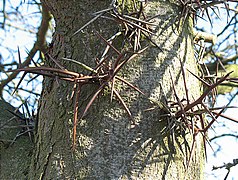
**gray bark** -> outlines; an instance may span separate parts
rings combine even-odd
[[[14,118],[15,116],[8,111],[14,112],[15,108],[5,101],[0,98],[0,108],[1,106],[0,115],[0,179],[4,180],[11,179],[26,179],[29,169],[33,147],[33,143],[29,139],[27,134],[20,136],[16,139],[15,138],[18,133],[22,132],[22,128],[18,127],[21,123],[19,118]],[[21,116],[23,115],[18,112],[16,113]],[[15,139],[14,144],[12,141]]]
[[[71,149],[73,106],[72,100],[66,100],[71,95],[73,84],[46,78],[44,82],[36,141],[36,146],[29,175],[29,179],[202,179],[204,158],[201,146],[202,142],[198,138],[196,144],[196,151],[188,169],[185,169],[186,159],[188,152],[188,146],[192,147],[190,135],[183,136],[176,132],[173,139],[170,133],[163,133],[169,119],[160,118],[161,111],[157,109],[150,111],[144,111],[152,106],[147,98],[152,98],[159,101],[163,98],[163,92],[168,99],[173,99],[169,71],[171,71],[176,85],[176,91],[181,99],[185,97],[185,92],[182,77],[181,68],[179,60],[181,60],[190,71],[197,72],[196,64],[193,52],[192,23],[187,21],[181,31],[177,31],[173,25],[181,10],[174,3],[159,1],[149,1],[145,11],[146,15],[152,16],[157,15],[154,22],[158,24],[156,28],[156,34],[153,39],[163,51],[156,47],[152,46],[137,59],[129,63],[122,73],[126,79],[137,86],[146,93],[146,97],[141,95],[133,90],[119,85],[120,93],[133,114],[136,124],[132,125],[123,107],[115,100],[110,104],[110,94],[104,93],[92,106],[84,118],[78,123],[77,146],[75,153]],[[94,65],[94,59],[100,55],[105,45],[94,35],[93,31],[99,31],[105,38],[109,38],[116,31],[114,23],[108,20],[100,20],[88,26],[83,32],[71,37],[75,32],[92,18],[91,13],[108,8],[111,1],[76,1],[72,0],[64,1],[42,0],[52,12],[56,22],[56,27],[53,39],[53,45],[49,52],[52,57],[60,61],[67,69],[79,72],[84,71],[69,63],[62,61],[62,57],[72,58],[89,65]],[[79,111],[83,109],[97,86],[93,85],[87,85],[82,88]],[[199,94],[199,85],[195,78],[186,72],[186,80],[190,95],[196,98]],[[48,60],[47,65],[56,66]]]

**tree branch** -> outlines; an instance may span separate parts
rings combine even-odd
[[[42,18],[41,23],[38,29],[37,38],[37,39],[29,53],[25,61],[21,64],[21,68],[28,66],[38,50],[39,50],[44,53],[45,53],[47,48],[46,45],[46,34],[49,27],[49,21],[50,21],[52,16],[44,4],[42,4]],[[15,79],[19,72],[12,72],[8,77],[8,78],[2,81],[1,80],[0,89],[0,96],[2,96],[2,93],[4,88],[8,83],[14,79]]]

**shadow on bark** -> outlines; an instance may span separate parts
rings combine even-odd
[[[87,155],[78,159],[79,162],[87,162],[87,164],[78,164],[79,173],[78,176],[84,179],[103,178],[109,179],[113,178],[115,179],[125,177],[128,179],[138,178],[149,166],[155,166],[159,167],[160,171],[154,178],[159,177],[165,179],[171,166],[178,166],[179,169],[186,169],[186,161],[189,157],[190,146],[186,136],[186,133],[182,126],[176,123],[171,126],[171,122],[177,120],[172,120],[171,117],[160,117],[165,113],[158,108],[152,111],[144,111],[151,106],[149,100],[144,97],[136,95],[138,99],[129,104],[133,115],[142,120],[131,126],[131,122],[115,108],[117,106],[116,102],[111,105],[109,100],[105,103],[92,107],[88,114],[96,110],[100,114],[104,114],[104,116],[92,117],[85,117],[84,125],[78,125],[79,139],[80,144],[80,136],[86,136],[91,138],[94,143],[88,150],[84,146],[79,146],[77,150],[85,152]],[[150,52],[143,54],[143,58],[138,65],[142,67],[140,75],[136,79],[133,84],[138,85],[145,92],[147,97],[155,96],[158,101],[164,102],[173,96],[170,78],[169,76],[164,80],[166,73],[168,76],[168,68],[174,70],[174,84],[178,84],[182,74],[181,68],[177,69],[173,66],[174,62],[179,63],[180,45],[184,39],[189,39],[189,35],[178,33],[177,38],[171,46],[174,49],[162,49],[166,46],[167,41],[170,37],[165,38],[159,45],[163,51],[162,52],[154,47],[151,48]],[[160,66],[155,65],[156,59],[163,53],[167,54]],[[185,64],[187,53],[187,46],[192,46],[185,41],[183,58],[181,61]],[[112,117],[100,109],[100,107],[107,109],[111,112],[114,111]],[[165,30],[175,22],[171,16],[170,21],[164,29]],[[155,90],[160,86],[160,95],[155,94]],[[126,96],[135,95],[126,89]],[[165,91],[161,86],[161,83],[167,86]],[[169,36],[174,36],[174,32],[171,30]],[[154,56],[154,51],[160,52]],[[164,26],[162,22],[158,27]],[[146,82],[148,82],[148,86],[144,86]],[[89,168],[85,172],[85,166]],[[163,35],[163,28],[160,34]],[[110,110],[113,105],[114,110]],[[166,91],[166,94],[161,93]]]

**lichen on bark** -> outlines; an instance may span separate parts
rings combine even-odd
[[[161,102],[165,95],[169,100],[173,100],[170,76],[171,71],[179,98],[183,98],[185,93],[181,71],[180,59],[186,68],[196,73],[197,70],[193,52],[192,23],[187,20],[181,29],[177,30],[174,24],[180,11],[179,7],[171,2],[157,1],[149,1],[144,11],[145,16],[154,16],[153,20],[157,25],[154,30],[156,34],[151,38],[160,48],[151,45],[148,49],[136,59],[130,62],[121,72],[127,80],[139,87],[146,95],[144,96],[124,86],[120,88],[120,94],[130,109],[136,124],[132,124],[122,106],[115,99],[110,103],[110,95],[101,96],[97,99],[83,118],[79,122],[77,126],[77,147],[74,153],[70,148],[70,140],[72,125],[72,117],[73,103],[66,98],[71,94],[72,84],[46,80],[42,98],[38,131],[36,150],[31,168],[32,178],[49,178],[104,179],[202,179],[203,153],[201,149],[201,143],[198,139],[196,153],[190,164],[190,168],[186,170],[186,154],[192,138],[188,135],[180,136],[188,132],[183,132],[172,137],[170,133],[163,133],[169,119],[160,118],[161,110],[145,111],[152,106],[148,99],[152,98]],[[72,36],[80,27],[90,20],[89,16],[94,12],[105,9],[109,6],[110,1],[49,1],[44,1],[52,12],[56,21],[56,31],[53,38],[53,47],[49,52],[53,57],[58,59],[68,69],[80,71],[77,67],[63,61],[62,57],[75,59],[88,65],[95,65],[93,60],[101,54],[105,45],[95,36],[94,31],[100,32],[105,38],[109,38],[116,30],[117,25],[112,21],[101,19],[91,24],[79,34]],[[80,100],[79,110],[83,109],[97,86],[85,85],[82,89]],[[186,73],[186,80],[190,94],[195,98],[199,95],[199,84],[192,76]]]

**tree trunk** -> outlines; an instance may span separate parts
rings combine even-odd
[[[179,99],[185,98],[185,93],[180,62],[185,63],[184,67],[197,74],[196,62],[194,58],[192,30],[192,21],[186,21],[179,31],[174,25],[181,10],[175,3],[160,1],[149,1],[144,10],[145,16],[151,17],[155,16],[154,21],[157,25],[155,29],[157,34],[151,38],[160,48],[150,45],[148,49],[136,59],[129,62],[121,73],[123,77],[141,89],[146,95],[142,95],[124,85],[117,88],[132,114],[135,124],[129,119],[122,105],[115,99],[110,103],[110,93],[105,92],[95,101],[86,114],[79,122],[77,128],[77,146],[74,152],[71,148],[72,140],[73,102],[70,98],[74,83],[45,78],[40,107],[38,127],[36,138],[36,146],[29,175],[29,179],[203,179],[203,171],[204,155],[201,146],[202,142],[197,138],[195,155],[192,159],[187,170],[186,165],[189,158],[188,145],[191,149],[191,135],[175,131],[175,137],[171,131],[166,131],[170,117],[162,118],[162,113],[158,108],[147,110],[154,105],[148,100],[151,98],[157,101],[164,101],[165,95],[168,100],[173,100],[173,92],[169,70],[171,72]],[[50,56],[57,60],[66,68],[78,72],[86,72],[73,64],[62,60],[63,57],[74,59],[93,67],[96,58],[101,56],[106,45],[102,40],[95,35],[95,30],[108,40],[119,28],[114,21],[100,18],[90,24],[81,32],[72,37],[77,30],[93,18],[92,13],[108,8],[111,1],[82,0],[78,1],[72,0],[66,1],[42,0],[50,10],[55,19],[56,26],[51,47],[48,52]],[[79,105],[79,112],[81,112],[99,86],[90,84],[82,86]],[[189,90],[190,100],[199,96],[199,84],[196,79],[186,72],[187,87]],[[57,66],[48,58],[46,64],[53,67]],[[130,9],[132,1],[127,0],[126,5]],[[114,45],[119,47],[119,43]]]
[[[23,124],[19,118],[14,118],[14,115],[8,111],[15,112],[15,108],[5,101],[0,98],[0,108],[1,106],[0,115],[0,179],[4,180],[11,179],[26,179],[28,173],[31,160],[32,151],[33,151],[34,144],[29,140],[28,133],[24,134],[25,135],[18,136],[16,135],[23,134],[24,130],[18,126]],[[23,117],[19,112],[16,113],[20,116]]]

